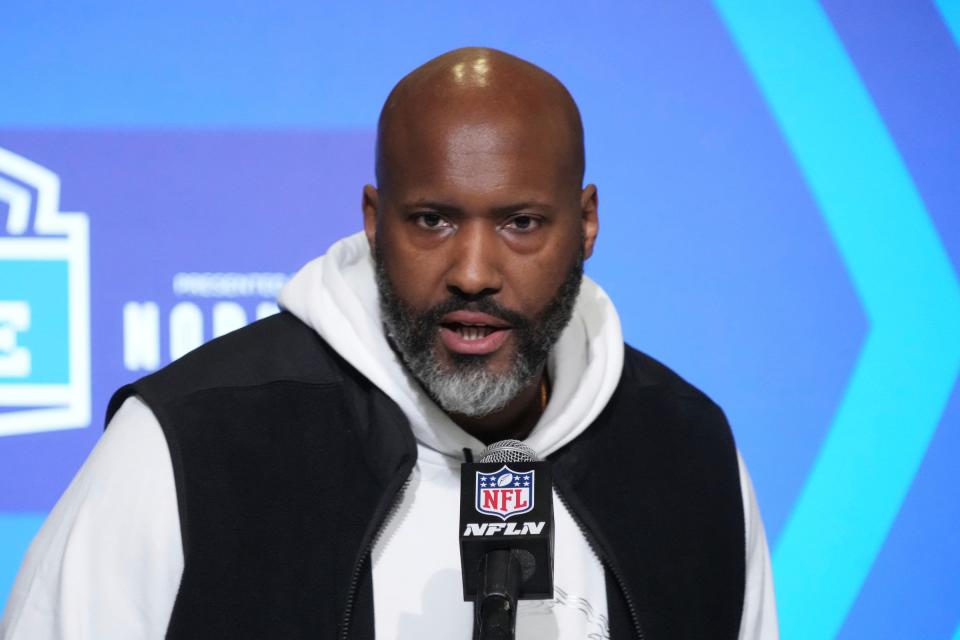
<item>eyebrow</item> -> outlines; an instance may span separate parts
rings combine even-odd
[[[408,203],[404,203],[401,207],[405,210],[424,209],[429,209],[444,213],[453,213],[460,212],[461,208],[449,204],[436,201],[422,199],[418,199]]]
[[[553,211],[554,207],[545,203],[533,200],[529,200],[493,208],[490,213],[500,216],[509,215],[527,209],[534,209],[548,212]],[[447,203],[424,199],[419,199],[403,205],[403,208],[407,210],[420,209],[430,209],[442,213],[454,214],[463,212],[463,208]]]

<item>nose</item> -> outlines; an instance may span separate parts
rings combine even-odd
[[[452,293],[468,298],[475,299],[494,294],[500,291],[502,284],[502,276],[499,264],[498,243],[495,229],[489,229],[480,221],[472,221],[459,229],[450,248],[452,252],[452,262],[446,278],[447,289]]]

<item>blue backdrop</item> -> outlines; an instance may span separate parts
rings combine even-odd
[[[336,239],[360,228],[360,186],[371,179],[374,126],[381,103],[397,78],[432,56],[467,43],[498,47],[534,61],[562,78],[581,105],[586,126],[589,180],[599,185],[602,223],[599,247],[587,270],[613,296],[631,343],[668,363],[724,406],[755,481],[772,548],[784,638],[960,638],[960,483],[953,460],[960,452],[960,285],[960,0],[870,3],[794,1],[461,3],[445,7],[430,3],[104,2],[22,2],[5,5],[0,23],[0,504],[0,605],[30,539],[95,442],[111,390],[207,339],[269,312],[279,282]]]

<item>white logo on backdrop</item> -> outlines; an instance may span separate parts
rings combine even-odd
[[[276,272],[181,272],[175,274],[172,281],[173,294],[180,300],[166,312],[157,301],[129,301],[123,307],[123,323],[124,365],[130,372],[153,371],[200,346],[208,339],[216,338],[245,326],[253,319],[260,319],[279,312],[275,300],[281,288],[289,278],[288,274]],[[161,341],[165,336],[168,348],[165,358],[161,348]]]
[[[87,214],[59,212],[60,180],[54,172],[0,147],[0,215],[6,208],[6,224],[0,227],[0,436],[87,427],[91,419],[89,293],[89,236]]]

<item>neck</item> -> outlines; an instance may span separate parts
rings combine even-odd
[[[543,389],[546,382],[546,373],[545,368],[537,377],[500,411],[481,417],[471,417],[458,414],[449,414],[453,421],[470,434],[487,445],[505,439],[523,440],[527,437],[543,413]]]

